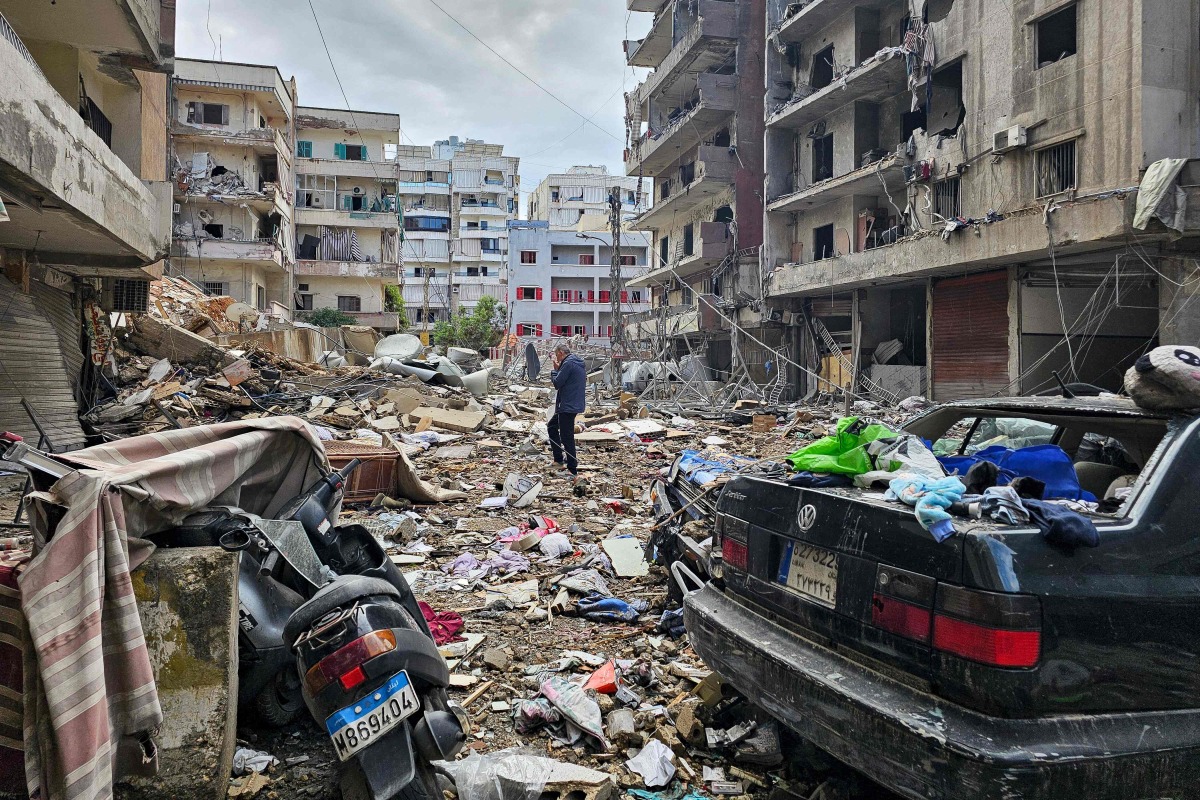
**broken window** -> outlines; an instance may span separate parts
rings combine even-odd
[[[955,176],[935,183],[933,187],[933,213],[945,219],[952,219],[961,216],[960,201],[960,180],[959,176]]]
[[[691,306],[694,302],[694,297],[692,287],[687,284],[683,284],[680,289],[681,295],[681,304]]]
[[[203,289],[208,295],[215,296],[228,296],[228,287],[226,282],[221,282],[205,281],[203,284]]]
[[[203,228],[211,237],[221,239],[219,238],[224,238],[223,231],[224,227],[223,224],[210,223],[203,226]]]
[[[690,256],[694,254],[694,224],[689,224],[684,226],[683,231],[683,256]]]
[[[682,186],[688,186],[695,180],[696,166],[695,162],[691,162],[680,167],[680,182]]]
[[[520,254],[520,264],[537,264],[537,250],[522,250]]]
[[[671,181],[668,177],[660,181],[660,200],[665,200],[671,195]]]
[[[266,290],[264,286],[255,286],[256,307],[260,310],[265,310],[267,305]]]
[[[812,182],[816,183],[833,178],[833,133],[812,139]]]
[[[260,158],[259,165],[260,191],[264,189],[267,184],[275,184],[279,182],[278,159],[277,155],[268,155]]]
[[[935,135],[948,136],[956,135],[959,128],[965,119],[966,113],[963,97],[963,88],[962,59],[934,73],[932,80],[932,102],[929,109],[927,130],[932,131]]]
[[[659,249],[660,265],[666,265],[670,263],[669,252],[669,237],[661,237],[659,244]]]
[[[297,156],[301,158],[313,158],[313,145],[312,141],[302,141],[297,141]]]
[[[313,295],[309,293],[297,293],[295,300],[295,309],[299,311],[309,311],[313,310]]]
[[[727,147],[731,146],[731,136],[729,130],[726,128],[719,131],[714,136],[712,144],[717,147]]]
[[[814,261],[818,261],[834,257],[834,226],[830,224],[813,229],[813,245]]]
[[[714,222],[728,224],[734,222],[734,215],[731,207],[727,205],[716,208],[713,219]]]
[[[342,312],[361,312],[361,298],[358,296],[343,296],[339,295],[337,298],[338,310]]]
[[[229,125],[229,105],[197,102],[188,102],[186,121],[190,123],[217,125]]]
[[[810,85],[815,91],[832,84],[834,76],[834,46],[830,45],[813,56],[810,77]]]
[[[1035,153],[1036,169],[1037,191],[1039,197],[1045,197],[1073,190],[1077,187],[1077,175],[1076,140],[1066,142],[1039,150]]]
[[[1077,51],[1077,5],[1073,4],[1044,18],[1036,23],[1036,64],[1039,69],[1067,57],[1075,55]]]

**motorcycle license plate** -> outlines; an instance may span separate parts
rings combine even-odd
[[[357,702],[334,713],[327,718],[326,726],[340,760],[345,761],[372,744],[419,709],[419,702],[406,672],[402,671],[395,675],[385,684]]]

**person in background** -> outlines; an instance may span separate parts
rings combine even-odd
[[[555,350],[551,380],[557,391],[554,414],[547,426],[554,462],[561,465],[565,464],[567,475],[573,480],[577,474],[578,464],[574,435],[575,417],[586,409],[586,368],[583,360],[577,355],[572,354],[567,343],[559,343]]]

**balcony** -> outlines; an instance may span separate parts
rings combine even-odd
[[[272,263],[283,269],[283,260],[281,248],[271,239],[245,240],[219,239],[184,239],[178,238],[173,241],[171,248],[171,256],[177,258],[200,259],[207,261],[257,262]]]
[[[419,204],[406,206],[403,211],[405,217],[438,217],[449,218],[452,212],[448,206],[428,206]]]
[[[738,77],[704,73],[698,77],[698,93],[691,106],[667,122],[660,129],[652,129],[636,141],[626,153],[626,173],[633,175],[641,173],[655,176],[676,161],[681,153],[698,146],[722,123],[732,117],[737,99]]]
[[[395,312],[344,312],[355,318],[355,324],[388,331],[394,331],[399,329],[399,314]]]
[[[694,305],[681,305],[654,309],[626,317],[625,335],[629,341],[650,340],[656,338],[659,334],[661,320],[663,333],[669,337],[700,333],[700,318],[699,309]]]
[[[292,149],[281,132],[273,128],[259,128],[237,131],[221,126],[202,126],[175,121],[171,128],[171,137],[183,140],[208,143],[212,145],[224,145],[249,148],[258,153],[265,155],[276,155],[289,165],[292,160]]]
[[[296,210],[296,225],[322,225],[343,227],[396,229],[399,224],[398,212],[347,211],[338,209],[319,209],[299,206]]]
[[[794,99],[768,114],[767,123],[769,127],[792,129],[804,129],[842,107],[855,101],[880,102],[905,90],[907,83],[905,60],[900,48],[886,48],[847,73],[834,79],[832,83],[803,98]]]
[[[693,242],[692,253],[682,253],[673,269],[670,265],[654,269],[628,282],[628,287],[637,288],[668,284],[677,278],[686,278],[716,267],[729,255],[732,243],[727,223],[705,222],[699,224],[699,239]]]
[[[320,158],[296,158],[296,174],[314,174],[328,176],[366,178],[392,182],[396,175],[395,161],[352,160]]]
[[[669,0],[627,0],[627,10],[637,12],[647,12],[658,13]]]
[[[450,184],[447,182],[441,182],[429,181],[423,182],[401,181],[397,184],[399,194],[420,194],[424,195],[429,194],[446,195],[450,195]]]
[[[507,259],[507,251],[501,249],[489,248],[483,248],[481,251],[480,260],[485,262],[498,263],[504,263]]]
[[[673,16],[674,2],[668,2],[660,8],[649,31],[643,39],[635,41],[625,40],[624,47],[628,66],[633,67],[656,68],[673,48]]]
[[[295,262],[294,273],[298,276],[359,278],[372,278],[397,281],[399,266],[394,263],[378,263],[350,262],[319,260],[299,260]]]
[[[877,9],[892,4],[887,0],[809,0],[809,2],[789,17],[785,18],[777,27],[779,40],[784,43],[796,43],[819,32],[830,25],[834,20],[856,8]]]
[[[698,150],[694,166],[694,176],[690,183],[674,188],[679,178],[679,172],[670,177],[672,182],[672,193],[667,198],[658,200],[653,207],[632,221],[629,227],[633,230],[653,230],[665,228],[674,219],[680,218],[708,201],[714,196],[727,189],[732,182],[737,165],[735,156],[730,154],[730,148],[707,145],[701,145]]]
[[[507,206],[503,207],[491,204],[463,202],[460,207],[460,212],[465,215],[488,216],[508,216]]]
[[[635,91],[636,102],[642,106],[652,97],[666,95],[670,97],[686,96],[693,91],[696,76],[731,62],[731,58],[736,51],[736,42],[738,35],[736,3],[719,0],[698,0],[698,18],[652,73]],[[686,78],[692,84],[684,88],[680,85]]]
[[[460,239],[482,239],[505,238],[509,235],[506,227],[490,227],[486,228],[478,227],[466,227],[465,225],[460,227],[458,234]]]
[[[170,250],[170,183],[144,183],[83,120],[74,103],[68,103],[47,79],[11,27],[0,17],[0,106],[5,109],[0,127],[0,175],[10,221],[0,223],[0,248],[37,249],[38,261],[66,267],[107,267],[135,269],[158,261]],[[28,4],[28,14],[21,10],[16,16],[22,23],[27,17],[40,29],[34,17],[61,19],[48,4]],[[121,35],[134,33],[121,9],[144,4],[130,2],[113,4],[112,25],[120,25]],[[141,125],[122,133],[135,138],[141,135]],[[49,39],[62,41],[47,31]]]
[[[903,190],[903,165],[899,156],[893,154],[869,165],[778,198],[768,204],[768,212],[791,212],[804,211],[837,200],[856,195],[880,194],[885,188],[887,193]]]
[[[4,4],[4,11],[12,25],[27,41],[53,42],[97,54],[108,70],[119,71],[132,81],[134,69],[170,73],[172,68],[171,60],[174,52],[174,22],[164,25],[163,15],[168,13],[162,0],[115,0],[103,3],[60,5],[11,0]]]

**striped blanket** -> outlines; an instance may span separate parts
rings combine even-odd
[[[114,781],[131,774],[155,774],[158,756],[152,737],[163,720],[151,664],[135,602],[130,572],[154,550],[144,538],[178,525],[187,514],[206,506],[234,506],[268,518],[328,470],[323,448],[313,429],[296,417],[280,417],[176,430],[127,439],[57,456],[78,469],[45,491],[29,495],[35,554],[18,579],[31,646],[24,650],[24,730],[26,781],[33,800],[89,800],[112,797]]]

